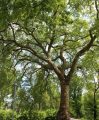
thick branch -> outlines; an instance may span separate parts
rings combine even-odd
[[[78,61],[80,56],[82,56],[82,55],[86,53],[84,52],[86,52],[90,49],[93,44],[94,40],[95,42],[96,36],[93,36],[91,31],[89,31],[91,40],[90,40],[88,44],[79,51],[75,56],[71,66],[70,72],[68,74],[68,79],[70,79],[71,78],[73,74]]]
[[[23,45],[14,40],[8,40],[0,39],[0,41],[3,41],[5,43],[10,43],[14,44],[18,47],[23,48],[21,49],[26,50],[30,52],[35,56],[40,59],[46,62],[48,61],[43,57],[42,56],[37,54],[37,53],[34,49],[29,46],[25,45]]]
[[[46,56],[47,54],[47,53],[45,49],[42,45],[42,44],[39,39],[35,37],[34,33],[31,34],[34,39],[37,43],[37,47],[38,45],[43,51]]]
[[[20,31],[23,31],[26,35],[30,35],[34,40],[35,41],[37,46],[42,50],[45,55],[47,55],[47,53],[45,49],[40,41],[40,39],[38,39],[34,34],[34,30],[36,29],[31,30],[33,31],[30,30],[26,27],[24,27],[18,23],[12,23],[19,26],[22,30]],[[13,32],[13,31],[12,30],[12,32]]]
[[[64,73],[59,69],[61,68],[57,66],[49,59],[48,58],[48,63],[52,69],[52,71],[53,69],[56,74],[57,74],[58,78],[62,80],[63,78],[64,80]]]

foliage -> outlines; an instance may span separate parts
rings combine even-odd
[[[84,83],[82,77],[81,76],[77,76],[75,73],[74,77],[75,76],[73,79],[75,80],[71,81],[70,88],[70,112],[72,117],[79,118],[82,116],[81,108],[82,106],[82,100],[81,102],[83,87],[84,87]],[[78,74],[80,74],[79,72]]]
[[[47,116],[52,116],[56,115],[56,110],[54,109],[47,109],[46,112]]]
[[[45,120],[56,120],[56,110],[52,109],[50,109],[46,110],[47,117],[46,115]]]
[[[86,91],[83,95],[83,102],[82,100],[83,104],[82,109],[85,119],[91,120],[95,119],[93,120],[98,120],[99,118],[99,100],[98,99],[99,95],[99,91],[98,93],[99,89],[99,85],[98,81],[99,81],[98,77],[99,73],[98,74],[96,70],[90,78],[89,76],[89,81],[87,81],[86,86]]]
[[[94,100],[92,91],[90,91],[90,92],[85,94],[83,100],[84,98],[83,103],[83,113],[86,120],[90,120],[88,119],[93,120],[94,118],[94,112],[93,114],[94,107],[93,98]],[[97,116],[96,120],[98,120],[99,119],[99,115],[98,110],[99,112],[99,105],[98,107],[99,103],[98,99],[99,95],[97,95],[97,99],[96,97],[97,101],[96,105],[97,103],[97,109],[96,107],[97,112]]]
[[[43,111],[39,110],[35,111],[33,109],[32,114],[30,117],[29,114],[27,112],[21,113],[23,114],[18,115],[17,119],[20,120],[46,120],[44,119],[48,120],[46,119],[50,120],[54,120],[50,118],[54,118],[54,117],[56,113],[54,112],[57,112],[53,109],[47,109],[49,110]]]
[[[13,114],[14,114],[14,119],[15,117],[16,119],[16,113],[14,113],[13,112],[12,110],[0,110],[0,120],[11,120],[13,116]]]
[[[17,94],[17,105],[21,106],[22,112],[27,111],[32,111],[32,109],[46,109],[51,107],[54,108],[58,108],[59,101],[65,100],[63,99],[59,100],[60,91],[61,83],[69,84],[73,80],[78,79],[70,86],[71,92],[71,108],[72,113],[77,117],[79,113],[78,110],[81,106],[81,98],[82,82],[80,82],[81,76],[77,77],[73,76],[81,69],[88,75],[87,78],[92,77],[92,73],[91,68],[94,72],[94,68],[98,68],[99,64],[97,64],[98,54],[98,50],[99,34],[98,36],[99,30],[99,12],[98,8],[99,2],[90,0],[85,1],[79,0],[2,0],[0,3],[0,55],[0,99],[4,100],[4,99],[9,93],[13,97],[14,89],[11,87],[16,79],[18,83]],[[23,89],[22,84],[27,79],[29,84],[30,89]],[[48,82],[44,82],[47,78]],[[59,114],[63,111],[59,110]],[[48,83],[48,86],[45,84]],[[65,91],[64,89],[63,95]],[[76,91],[73,93],[72,91]],[[37,71],[42,70],[39,72]]]
[[[28,116],[27,112],[24,112],[18,115],[17,116],[17,120],[29,120],[29,116]]]
[[[57,108],[58,104],[57,106],[58,103],[59,97],[59,92],[57,92],[58,88],[58,83],[56,78],[55,80],[52,76],[48,76],[50,77],[46,79],[46,75],[45,75],[44,71],[40,71],[38,72],[37,73],[37,77],[35,83],[31,87],[28,92],[29,92],[33,99],[34,109],[44,110],[52,108]],[[38,94],[39,93],[41,94]]]
[[[38,120],[36,119],[41,120],[48,120],[46,119],[50,120],[54,120],[52,119],[55,118],[56,112],[57,111],[53,109],[49,109],[45,111],[33,111],[32,114],[32,119],[34,120]]]
[[[45,111],[32,111],[32,116],[30,117],[27,111],[26,111],[22,113],[14,113],[14,117],[13,115],[13,111],[11,110],[0,110],[0,120],[12,120],[12,118],[13,116],[15,120],[45,120],[46,117],[46,120],[53,120],[52,117],[53,119],[56,114],[56,110],[52,109],[49,109]]]
[[[14,81],[16,77],[16,74],[15,69],[13,65],[13,60],[11,59],[11,55],[10,57],[8,52],[7,54],[7,51],[3,49],[4,45],[3,44],[0,48],[0,104],[2,104],[2,102],[4,106],[5,103],[4,102],[4,98],[8,96],[6,95],[12,94],[13,84]]]
[[[40,120],[44,120],[44,119],[46,116],[46,112],[42,111],[33,111],[32,115],[32,119],[34,120],[38,120],[36,119]]]

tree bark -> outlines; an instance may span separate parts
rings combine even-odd
[[[57,120],[70,120],[69,109],[69,85],[68,83],[67,85],[65,80],[62,80],[60,84],[61,90],[60,101],[60,105],[59,110],[57,114],[57,118],[56,116]]]

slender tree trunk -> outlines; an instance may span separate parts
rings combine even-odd
[[[97,116],[97,111],[96,108],[97,110],[96,99],[96,89],[94,92],[94,120],[96,120]]]
[[[57,114],[57,120],[70,120],[69,109],[69,84],[65,84],[67,83],[63,80],[62,79],[60,86],[61,86],[61,90],[60,101],[60,105],[59,110]]]
[[[39,110],[41,110],[41,103],[38,103]]]

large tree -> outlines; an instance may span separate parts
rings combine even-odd
[[[73,74],[76,70],[82,68],[80,64],[84,54],[91,49],[92,51],[97,45],[98,40],[99,22],[99,11],[98,4],[99,4],[97,0],[92,1],[92,0],[85,1],[79,0],[23,0],[4,0],[0,2],[0,44],[4,44],[3,53],[5,48],[14,61],[14,64],[17,64],[21,62],[24,66],[34,70],[34,68],[41,68],[47,72],[52,74],[58,78],[60,82],[61,93],[60,98],[60,106],[57,115],[57,120],[70,120],[69,109],[69,86],[71,79],[72,81]],[[32,74],[31,70],[27,69],[24,71]]]

